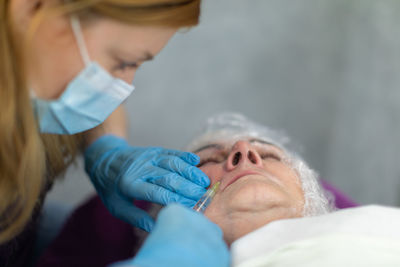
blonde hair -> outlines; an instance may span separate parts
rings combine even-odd
[[[67,136],[63,135],[40,134],[35,120],[27,86],[22,42],[13,35],[14,31],[9,12],[9,0],[0,0],[0,146],[0,244],[7,242],[20,233],[31,218],[33,211],[40,201],[40,195],[49,183],[57,176],[63,173],[79,152],[83,140],[82,135]],[[82,19],[93,17],[106,17],[138,25],[149,25],[180,28],[193,26],[198,23],[200,11],[200,0],[69,0],[69,1],[48,9],[41,13],[33,20],[31,30],[35,28],[45,16],[78,14]]]

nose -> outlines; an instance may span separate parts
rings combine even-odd
[[[239,141],[234,144],[234,145],[228,157],[227,164],[227,168],[228,170],[232,170],[243,164],[249,164],[258,166],[262,167],[262,160],[258,152],[252,148],[251,144],[249,142],[245,141]]]

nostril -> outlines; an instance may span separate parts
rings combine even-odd
[[[236,152],[233,158],[232,163],[234,166],[238,164],[241,158],[241,152],[237,152],[237,154]]]
[[[249,151],[248,154],[248,158],[253,164],[257,164],[257,160],[256,157],[252,151]]]

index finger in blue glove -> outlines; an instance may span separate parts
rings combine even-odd
[[[129,198],[129,196],[135,196],[135,199],[148,201],[157,203],[162,205],[166,205],[170,203],[176,203],[176,202],[188,207],[192,207],[197,203],[194,200],[184,197],[161,186],[155,184],[149,183],[143,183],[139,187],[133,183],[132,186],[126,186],[121,190],[125,196]]]
[[[205,187],[209,186],[210,180],[205,173],[203,173],[200,169],[189,164],[179,158],[171,156],[164,156],[159,159],[158,165],[159,167],[169,171],[174,172],[194,183],[200,186]]]
[[[149,182],[156,185],[159,185],[168,190],[176,193],[184,197],[197,201],[206,193],[206,189],[175,173],[164,170],[161,171],[166,173],[163,176],[155,178],[148,179]]]

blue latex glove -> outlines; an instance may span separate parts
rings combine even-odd
[[[111,135],[101,137],[88,147],[84,153],[86,170],[100,197],[110,212],[116,217],[149,232],[154,225],[154,220],[143,210],[133,205],[133,199],[150,201],[164,205],[173,202],[177,202],[189,207],[194,206],[197,200],[206,192],[206,188],[210,182],[208,177],[199,169],[193,166],[198,165],[199,157],[191,153],[152,147],[148,148],[138,147],[132,147],[123,139]]]
[[[112,265],[112,267],[132,266],[143,267],[176,267],[187,266],[194,267],[198,266],[217,267],[222,267],[229,266],[230,262],[230,255],[226,244],[223,239],[223,234],[220,228],[209,220],[203,215],[183,207],[176,204],[172,204],[162,210],[159,215],[157,222],[153,231],[146,240],[144,244],[134,259],[122,262]]]

